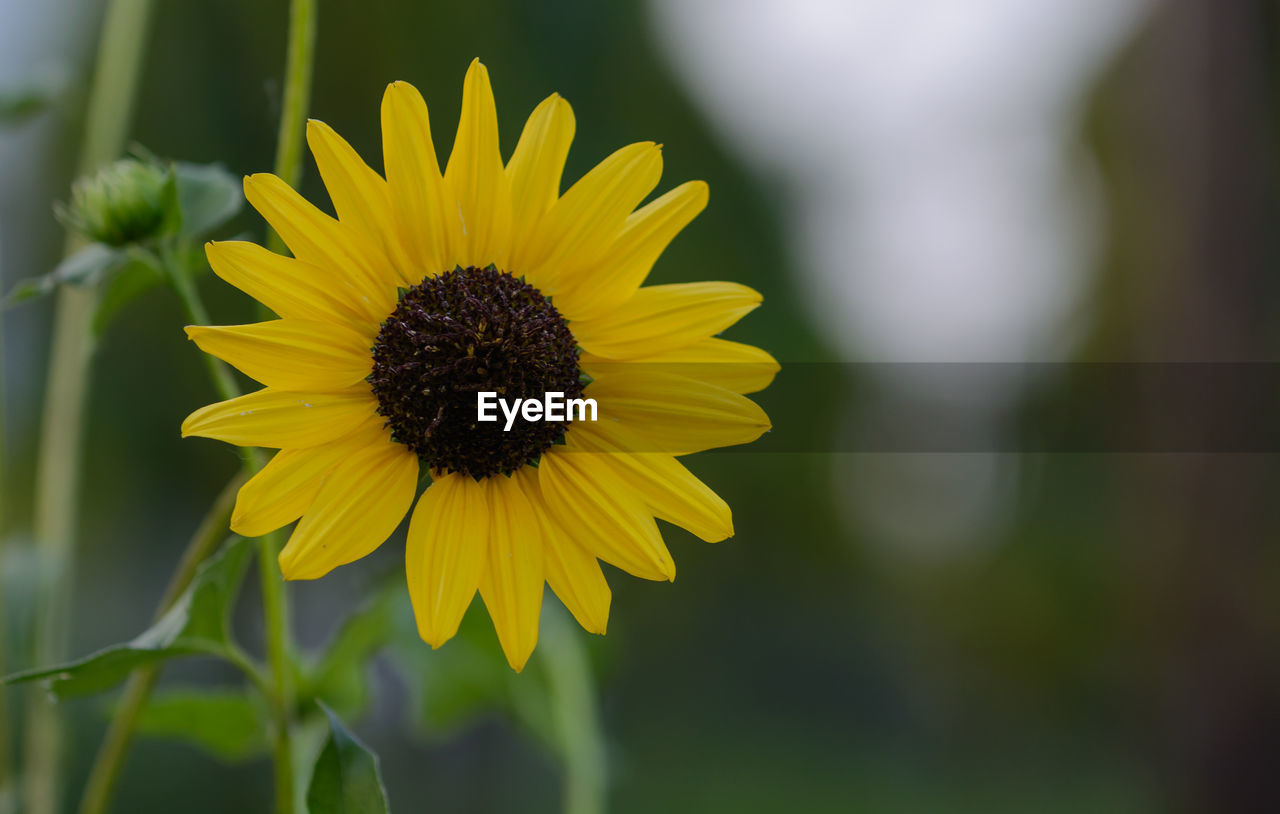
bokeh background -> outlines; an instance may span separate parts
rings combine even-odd
[[[674,584],[649,584],[610,572],[614,598],[609,637],[592,641],[615,812],[1220,812],[1280,810],[1280,572],[1275,455],[1201,445],[1139,453],[1144,430],[1186,400],[1206,427],[1258,419],[1256,402],[1204,396],[1197,376],[1153,394],[1138,387],[1087,426],[1108,442],[1029,450],[1007,440],[1042,405],[1087,413],[1093,393],[1072,387],[1065,363],[1273,361],[1277,344],[1277,94],[1280,11],[1266,0],[746,0],[322,1],[312,110],[380,167],[378,103],[387,82],[405,78],[425,93],[441,149],[451,144],[465,66],[477,55],[490,67],[506,151],[533,105],[555,90],[574,104],[579,128],[565,179],[575,178],[620,144],[651,138],[665,144],[664,189],[693,177],[710,182],[713,202],[656,266],[653,282],[735,279],[763,291],[766,303],[728,335],[769,349],[785,366],[777,386],[759,397],[780,430],[808,422],[807,389],[787,386],[789,364],[841,381],[839,436],[805,448],[699,454],[689,464],[734,506],[738,536],[714,548],[667,527],[681,574]],[[72,651],[82,654],[143,629],[190,529],[239,462],[227,446],[177,437],[181,418],[214,398],[171,293],[153,291],[108,332],[95,359]],[[279,109],[287,3],[274,0],[158,2],[133,137],[156,154],[251,173],[271,168]],[[60,89],[57,108],[0,131],[0,269],[4,288],[54,266],[62,243],[51,205],[66,198],[100,9],[96,2],[0,0],[0,88],[35,80]],[[375,662],[375,693],[356,730],[382,755],[392,806],[399,812],[557,811],[560,779],[555,756],[519,719],[495,710],[431,720],[389,656]],[[5,595],[13,634],[22,627],[21,537],[30,529],[31,480],[52,309],[42,302],[4,313]],[[147,739],[136,744],[115,810],[214,812],[263,809],[271,781],[264,761],[224,765],[185,745]],[[884,448],[873,440],[904,398],[947,402],[945,387],[916,362],[1010,362],[1007,376],[963,402],[966,449]],[[294,589],[296,631],[305,646],[321,645],[337,622],[399,566],[402,534],[371,558]],[[106,723],[102,702],[72,702],[72,802]],[[251,320],[251,302],[210,276],[202,286],[218,322]],[[218,666],[193,663],[167,673],[193,681],[230,681]],[[252,589],[237,616],[248,646],[256,648]],[[477,607],[478,647],[498,649]],[[8,664],[24,667],[21,635],[11,635]],[[328,205],[310,164],[303,192]],[[244,213],[234,227],[260,235],[261,221]]]

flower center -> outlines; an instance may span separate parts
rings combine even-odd
[[[553,444],[562,441],[569,422],[528,421],[519,415],[505,432],[505,421],[477,422],[477,394],[487,390],[510,402],[519,397],[541,400],[546,392],[563,392],[566,399],[581,396],[583,386],[578,365],[579,350],[564,318],[538,289],[492,266],[460,268],[429,278],[403,291],[396,308],[383,324],[372,349],[373,368],[368,380],[394,440],[408,446],[431,469],[458,472],[477,478],[508,472],[535,461]]]

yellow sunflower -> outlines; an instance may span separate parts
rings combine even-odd
[[[408,584],[420,636],[435,648],[453,636],[478,589],[511,667],[520,671],[536,645],[544,581],[588,631],[604,633],[611,596],[599,560],[646,579],[673,580],[676,568],[654,521],[657,516],[712,542],[733,535],[730,507],[674,458],[698,450],[753,441],[770,427],[766,415],[743,394],[767,387],[778,368],[772,357],[757,348],[713,337],[759,305],[760,294],[736,283],[712,282],[640,287],[664,247],[707,205],[707,184],[688,182],[637,208],[660,181],[661,147],[646,141],[617,150],[560,195],[562,170],[576,125],[569,104],[554,94],[534,109],[508,162],[500,157],[495,105],[486,68],[475,60],[465,78],[461,116],[448,166],[440,173],[424,100],[413,86],[399,81],[388,86],[381,107],[385,180],[325,123],[309,121],[307,139],[338,217],[330,217],[271,174],[245,178],[245,196],[284,240],[294,257],[281,256],[246,241],[209,243],[206,254],[216,275],[268,306],[280,319],[247,325],[187,327],[197,345],[265,385],[260,391],[196,410],[183,424],[182,434],[280,450],[240,491],[231,526],[236,533],[256,537],[300,519],[278,561],[286,579],[314,579],[374,551],[412,510],[405,553]],[[551,421],[477,422],[477,394],[484,390],[511,400],[557,392],[598,403],[598,420]],[[421,472],[430,472],[430,484],[416,501]]]

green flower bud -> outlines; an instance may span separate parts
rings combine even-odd
[[[153,236],[163,229],[171,200],[171,178],[169,172],[156,166],[133,159],[122,159],[102,169],[94,175],[81,178],[73,185],[70,207],[60,214],[70,226],[96,242],[118,247]]]

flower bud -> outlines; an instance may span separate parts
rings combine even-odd
[[[171,180],[168,172],[154,165],[133,159],[123,159],[105,167],[93,175],[81,178],[73,185],[70,207],[61,214],[70,226],[94,241],[116,247],[141,240],[156,234],[163,228],[170,203],[169,187]]]

